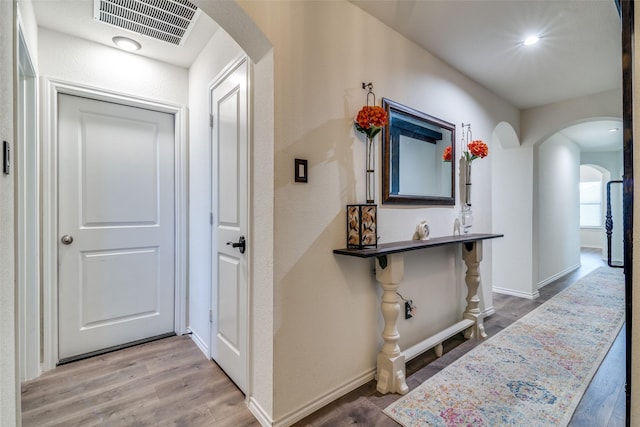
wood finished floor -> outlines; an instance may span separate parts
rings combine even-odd
[[[23,426],[221,426],[260,426],[247,408],[242,394],[216,364],[206,359],[188,336],[168,338],[62,366],[22,385],[22,404]],[[586,392],[569,425],[575,427],[625,426],[625,341],[623,328]],[[382,413],[383,408],[397,399],[398,395],[382,395],[375,390],[375,382],[371,381],[295,424],[299,426],[344,426],[357,425],[383,427],[399,425]],[[598,252],[584,249],[581,268],[543,288],[538,299],[533,301],[494,293],[495,314],[485,320],[486,333],[493,335],[537,307],[592,270],[604,264]],[[445,354],[437,360],[430,350],[407,364],[407,384],[413,389],[475,346],[478,342],[465,340],[458,335],[445,342]]]
[[[22,386],[22,426],[188,426],[212,426],[231,427],[260,425],[246,407],[243,395],[214,362],[208,360],[188,336],[168,338],[61,366]]]

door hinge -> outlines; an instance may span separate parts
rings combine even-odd
[[[213,213],[210,213],[210,218],[209,216],[210,224],[211,225],[213,225]]]
[[[212,323],[213,323],[213,311],[211,310],[209,310],[209,322]]]
[[[214,115],[212,114],[210,114],[210,127],[213,128],[214,126]]]

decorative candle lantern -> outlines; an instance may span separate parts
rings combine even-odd
[[[369,247],[377,247],[377,205],[365,204],[354,204],[352,205],[347,205],[347,247],[352,248],[361,249]]]

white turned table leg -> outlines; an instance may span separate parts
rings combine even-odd
[[[483,319],[479,306],[480,300],[478,293],[480,289],[481,279],[479,271],[479,265],[482,260],[482,241],[477,241],[462,244],[462,255],[467,268],[465,280],[468,291],[466,299],[467,305],[463,315],[464,319],[472,320],[476,323],[465,331],[465,338],[470,339],[476,339],[488,337],[484,330]]]
[[[438,358],[442,357],[443,353],[443,345],[441,342],[434,347],[435,354]]]
[[[401,311],[400,299],[396,293],[404,274],[404,259],[402,254],[392,254],[386,256],[386,267],[382,268],[378,259],[376,261],[376,278],[383,290],[381,301],[381,310],[385,324],[382,334],[384,343],[377,357],[377,390],[381,393],[394,393],[406,394],[408,390],[405,375],[405,358],[400,349],[398,342],[400,337],[397,327],[398,316]]]

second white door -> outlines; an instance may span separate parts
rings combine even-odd
[[[247,378],[247,323],[247,291],[248,287],[247,268],[247,206],[248,182],[247,163],[248,135],[248,65],[246,59],[237,64],[215,84],[211,92],[212,136],[212,240],[213,244],[212,275],[212,335],[211,356],[244,393],[246,392]]]
[[[58,263],[59,359],[62,360],[174,331],[174,116],[166,113],[69,95],[59,95],[58,188]]]

